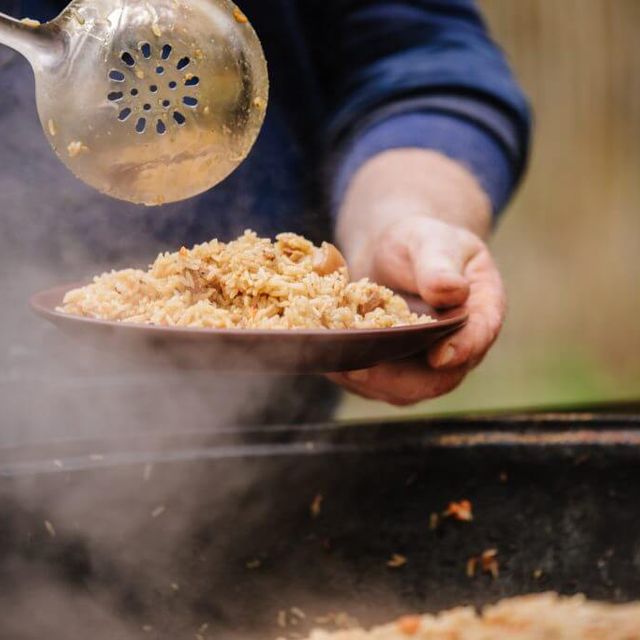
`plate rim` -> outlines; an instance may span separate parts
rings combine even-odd
[[[461,328],[468,322],[469,316],[468,311],[462,311],[449,317],[438,319],[434,322],[383,328],[329,329],[230,329],[174,326],[139,323],[131,323],[114,320],[104,320],[60,312],[43,302],[43,298],[56,295],[61,297],[70,290],[84,285],[73,282],[72,284],[61,285],[38,291],[30,296],[29,303],[32,310],[39,316],[49,320],[57,319],[63,321],[133,332],[137,330],[164,335],[176,334],[200,336],[221,336],[234,337],[243,336],[256,338],[273,337],[308,337],[344,338],[348,336],[388,336],[394,334],[418,333],[446,329]]]

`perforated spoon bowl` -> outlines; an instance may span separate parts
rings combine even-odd
[[[245,159],[256,139],[264,119],[268,97],[268,75],[261,44],[244,14],[229,0],[74,0],[55,20],[41,25],[32,21],[18,21],[0,14],[0,41],[27,57],[35,73],[38,112],[43,129],[57,155],[77,177],[109,196],[132,202],[153,205],[182,200],[203,192],[223,180]]]

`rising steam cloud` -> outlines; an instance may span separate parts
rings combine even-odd
[[[141,637],[211,638],[207,625],[213,616],[227,623],[238,613],[212,599],[203,602],[204,584],[188,584],[195,579],[221,590],[232,589],[218,568],[228,564],[236,532],[217,530],[221,518],[233,519],[239,508],[258,530],[268,522],[271,496],[256,490],[265,479],[260,464],[212,464],[197,457],[222,436],[227,450],[244,442],[241,428],[265,416],[272,423],[293,422],[309,415],[307,399],[312,380],[254,375],[213,375],[202,362],[198,368],[182,367],[155,351],[123,354],[88,347],[63,335],[30,312],[27,301],[34,292],[60,283],[80,281],[106,269],[147,265],[159,251],[211,237],[208,228],[195,222],[201,214],[193,202],[152,210],[116,203],[78,183],[53,156],[38,123],[30,70],[26,62],[0,46],[0,122],[3,151],[0,155],[0,284],[2,331],[0,338],[0,462],[3,544],[0,553],[0,570],[9,589],[1,594],[0,638],[123,640]],[[240,180],[232,198],[233,216],[218,222],[228,238],[247,227],[251,203]],[[159,464],[167,455],[186,449],[190,452],[181,465]],[[317,418],[328,417],[332,407],[318,400],[313,407]],[[203,560],[199,571],[195,568],[193,550],[200,550]],[[138,365],[148,355],[155,361],[153,369]],[[251,558],[232,558],[243,570]]]

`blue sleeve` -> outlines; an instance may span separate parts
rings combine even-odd
[[[339,205],[350,179],[360,166],[375,154],[388,149],[410,147],[437,150],[465,165],[477,178],[489,196],[496,214],[504,207],[519,181],[525,168],[528,153],[531,118],[528,102],[514,79],[503,54],[492,40],[474,2],[469,0],[325,0],[323,33],[332,35],[322,61],[330,116],[327,122],[327,141],[332,167],[331,189],[334,208]]]

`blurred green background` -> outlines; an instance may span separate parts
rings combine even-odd
[[[480,0],[495,39],[504,48],[533,105],[536,118],[534,147],[528,176],[496,232],[491,244],[508,289],[510,310],[503,334],[487,359],[459,389],[445,397],[404,410],[348,396],[341,407],[341,418],[412,415],[584,403],[640,397],[640,0]]]

